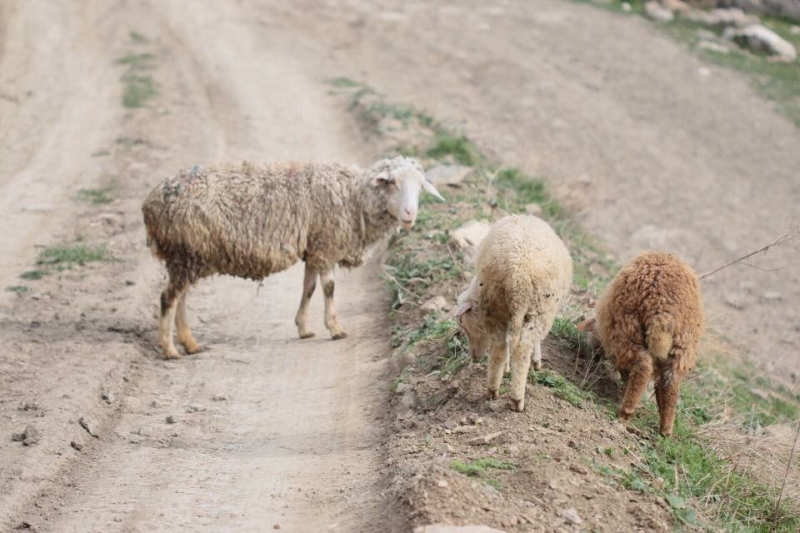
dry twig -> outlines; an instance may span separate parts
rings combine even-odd
[[[800,228],[792,227],[776,239],[771,243],[757,250],[756,250],[700,276],[699,280],[702,280],[724,269],[741,262],[759,253],[767,253],[770,249],[793,239],[800,232]]]

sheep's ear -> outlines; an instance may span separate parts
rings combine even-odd
[[[593,332],[596,328],[596,318],[592,317],[581,322],[581,323],[577,324],[576,329],[583,332]]]
[[[426,179],[424,179],[423,184],[423,189],[427,192],[431,194],[440,200],[444,202],[446,201],[441,195],[438,191],[433,184]]]
[[[375,184],[380,185],[389,185],[395,183],[395,179],[393,175],[388,171],[384,171],[377,175],[374,179]]]
[[[467,302],[460,303],[456,311],[455,316],[457,318],[461,316],[465,313],[471,310],[474,304],[470,301],[465,301]]]

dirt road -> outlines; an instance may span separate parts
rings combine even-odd
[[[461,127],[501,160],[549,177],[563,198],[580,210],[588,228],[622,259],[647,246],[675,249],[703,271],[780,233],[799,213],[800,133],[734,75],[709,66],[710,77],[698,74],[701,63],[645,22],[555,0],[441,3],[377,2],[146,1],[129,2],[25,0],[0,5],[0,279],[4,287],[26,285],[29,293],[0,295],[0,522],[3,530],[28,523],[40,531],[262,531],[276,523],[287,531],[375,531],[374,520],[385,520],[380,455],[386,339],[379,279],[370,267],[351,272],[337,285],[340,316],[352,336],[335,344],[324,336],[319,299],[312,309],[318,338],[297,341],[292,321],[301,283],[297,268],[257,285],[223,278],[201,283],[188,302],[207,352],[170,363],[160,360],[153,348],[157,298],[164,274],[145,248],[139,205],[151,186],[181,167],[223,160],[328,159],[366,163],[373,153],[342,106],[327,94],[329,77],[350,76]],[[705,284],[713,323],[785,376],[797,369],[799,279],[796,250],[784,249],[758,265],[787,267],[772,273],[734,268]],[[89,245],[103,245],[117,259],[50,273],[40,280],[20,281],[44,245],[72,244],[79,238]],[[116,61],[130,54],[150,54],[144,72],[155,80],[159,94],[140,110],[121,106],[126,66]],[[78,200],[78,190],[110,186],[113,202],[97,205]],[[31,424],[42,433],[39,444],[27,447],[7,438]],[[78,423],[81,417],[98,437],[93,437]]]

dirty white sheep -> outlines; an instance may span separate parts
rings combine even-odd
[[[546,222],[533,216],[511,215],[496,222],[478,248],[475,258],[476,272],[468,289],[459,296],[456,314],[460,325],[466,334],[473,359],[478,360],[490,349],[488,372],[488,391],[491,398],[497,398],[507,357],[510,359],[512,376],[510,396],[517,411],[524,410],[525,389],[532,351],[535,368],[541,369],[541,344],[551,328],[558,310],[568,295],[572,280],[572,259],[565,245]]]
[[[214,273],[258,280],[286,269],[300,260],[305,261],[305,276],[301,303],[295,320],[301,339],[313,336],[307,325],[308,305],[319,275],[325,295],[325,324],[334,339],[346,338],[334,311],[334,267],[338,265],[349,268],[362,265],[365,249],[399,226],[410,228],[416,220],[420,190],[424,190],[442,199],[435,187],[427,179],[418,161],[403,157],[379,161],[366,170],[335,164],[309,163],[236,164],[183,170],[154,188],[142,205],[149,245],[153,253],[165,263],[170,280],[161,297],[161,314],[158,342],[166,358],[180,357],[172,341],[173,316],[180,341],[188,355],[200,351],[186,321],[186,296],[191,284]]]

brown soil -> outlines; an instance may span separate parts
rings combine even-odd
[[[386,300],[373,267],[344,274],[337,293],[340,316],[351,338],[334,343],[324,337],[319,306],[313,310],[318,338],[300,343],[291,324],[303,277],[298,268],[269,279],[260,287],[240,280],[218,279],[201,283],[188,302],[204,353],[173,362],[161,361],[152,344],[163,271],[145,248],[139,205],[152,186],[181,167],[224,160],[331,159],[366,164],[379,148],[365,140],[340,100],[328,95],[328,79],[346,74],[462,127],[499,159],[547,176],[621,259],[647,246],[675,249],[703,271],[778,234],[797,214],[800,133],[733,74],[711,67],[710,78],[696,75],[701,63],[646,23],[555,0],[483,3],[335,2],[106,2],[3,2],[0,16],[0,287],[26,285],[29,293],[0,292],[0,530],[29,526],[39,531],[261,531],[276,524],[289,531],[404,529],[402,513],[387,512],[384,443],[432,458],[446,439],[464,457],[506,456],[519,468],[494,476],[502,483],[530,493],[529,503],[509,501],[448,469],[451,456],[434,457],[441,465],[412,484],[415,519],[488,520],[515,530],[558,527],[563,506],[573,506],[584,520],[601,528],[616,521],[630,529],[657,530],[666,522],[662,504],[645,496],[631,500],[580,461],[601,441],[622,450],[632,437],[588,408],[570,412],[541,386],[529,391],[531,409],[520,416],[478,401],[482,373],[477,367],[458,379],[457,399],[423,415],[433,428],[475,412],[485,420],[463,434],[421,434],[411,421],[398,421],[400,432],[385,435],[387,329],[382,325]],[[752,349],[777,374],[797,372],[799,270],[785,267],[773,273],[734,268],[706,283],[713,324]],[[79,238],[89,245],[105,245],[116,260],[54,271],[40,280],[20,280],[44,246],[76,243]],[[129,53],[149,53],[158,95],[141,110],[121,106],[124,67],[115,61]],[[77,199],[79,189],[98,189],[113,184],[111,204],[95,205]],[[468,436],[503,430],[495,447],[465,447]],[[30,424],[40,430],[41,442],[29,447],[10,439]],[[766,259],[777,267],[797,264],[796,251],[787,249]],[[745,303],[741,311],[723,304],[733,289]],[[98,436],[93,438],[78,422],[82,417]],[[616,461],[603,453],[597,460],[612,466]]]

